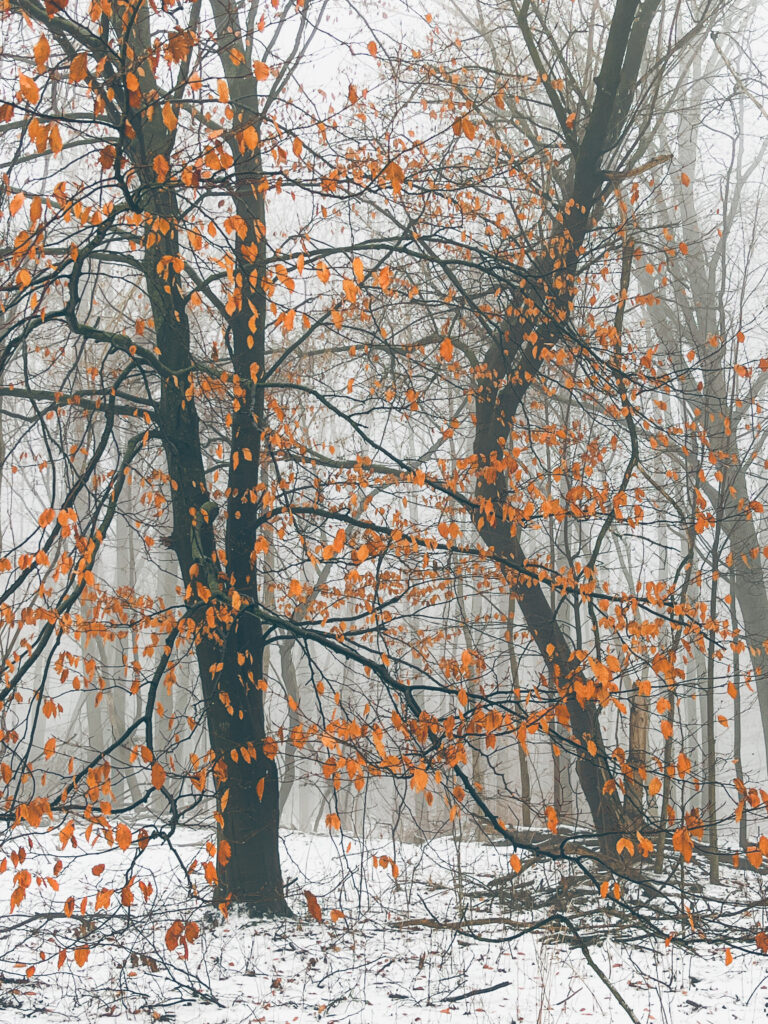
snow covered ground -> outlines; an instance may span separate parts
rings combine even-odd
[[[109,850],[103,842],[62,849],[58,831],[36,837],[32,853],[0,875],[0,1022],[157,1021],[202,1024],[336,1022],[429,1024],[461,1018],[512,1024],[565,1024],[585,1020],[625,1022],[630,1019],[579,950],[552,930],[506,940],[512,929],[503,923],[484,924],[481,931],[494,941],[479,941],[462,930],[437,925],[510,915],[509,906],[495,909],[478,896],[478,885],[509,872],[509,850],[447,840],[394,847],[383,836],[366,840],[289,833],[284,836],[284,870],[297,918],[286,921],[253,921],[232,912],[227,920],[206,921],[202,908],[187,892],[180,864],[206,860],[204,834],[188,829],[176,833],[173,852],[166,846],[149,847],[134,865],[135,848]],[[591,956],[640,1021],[706,1024],[763,1022],[768,1012],[768,957],[735,952],[729,966],[722,945],[696,955],[649,941],[629,946],[610,942],[590,946]],[[23,903],[11,916],[7,912],[16,872],[46,862],[63,861],[54,878],[60,888],[33,883]],[[192,941],[169,950],[165,940],[173,920],[199,925],[188,933]],[[310,917],[305,890],[317,899],[322,921]],[[133,903],[123,905],[125,879],[133,877]],[[2,850],[8,856],[21,847],[15,839]]]

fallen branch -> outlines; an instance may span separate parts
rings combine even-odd
[[[477,989],[454,996],[446,997],[446,1001],[451,1003],[471,997],[496,991],[512,984],[510,981],[504,981],[488,987]]]
[[[449,922],[445,922],[432,918],[408,919],[391,923],[394,928],[421,927],[426,927],[438,930],[451,930],[458,931],[469,927],[493,925],[497,924],[512,927],[521,927],[520,923],[505,917],[486,917],[477,919]]]

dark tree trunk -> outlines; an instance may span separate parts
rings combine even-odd
[[[224,558],[216,549],[212,522],[218,511],[208,492],[200,424],[193,395],[191,334],[186,302],[175,266],[179,258],[179,206],[173,185],[159,183],[154,165],[158,157],[170,160],[176,133],[141,105],[126,111],[131,130],[124,133],[126,150],[142,185],[132,196],[147,218],[143,271],[154,323],[155,345],[141,354],[160,379],[160,398],[154,417],[167,460],[173,523],[170,545],[176,553],[186,590],[187,612],[196,625],[197,654],[212,752],[219,843],[215,900],[242,903],[258,913],[288,914],[278,853],[278,784],[273,742],[266,737],[263,683],[263,640],[258,615],[258,584],[255,559],[256,507],[252,499],[259,476],[260,435],[263,428],[263,391],[252,386],[255,369],[263,374],[266,319],[264,281],[263,194],[257,190],[262,178],[257,155],[242,155],[235,144],[234,202],[238,213],[248,222],[248,235],[235,252],[241,301],[230,321],[234,369],[243,386],[237,385],[233,411]],[[125,40],[142,57],[143,93],[157,94],[148,8],[139,7]],[[218,32],[231,44],[232,21],[228,11],[215,4]],[[238,127],[253,119],[252,112],[238,108]],[[253,80],[243,76],[238,89],[249,89],[254,100]],[[115,14],[115,34],[125,37],[124,27]],[[228,48],[222,56],[226,71],[232,71]],[[243,245],[254,247],[256,259],[244,255]]]
[[[208,494],[203,462],[200,426],[194,403],[186,394],[191,362],[189,324],[183,299],[172,282],[158,276],[155,268],[161,257],[178,253],[177,232],[173,229],[158,239],[144,265],[155,324],[157,346],[170,373],[164,375],[157,417],[169,468],[173,517],[172,542],[187,590],[187,604],[198,625],[197,657],[213,754],[219,849],[215,900],[245,904],[255,913],[288,915],[278,853],[278,782],[274,757],[267,756],[263,691],[259,687],[262,678],[263,642],[257,615],[257,585],[252,554],[255,538],[255,506],[249,499],[258,479],[260,421],[250,402],[233,419],[226,548],[226,563],[234,568],[227,580],[215,548],[212,520],[217,511]],[[151,211],[175,226],[178,222],[174,193],[154,188]],[[214,609],[213,625],[205,620],[209,609]],[[234,610],[234,593],[239,594],[239,610]],[[245,459],[242,449],[251,448]],[[240,351],[248,346],[243,338]]]
[[[253,615],[245,613],[238,616],[228,632],[223,653],[219,646],[205,641],[198,649],[198,658],[205,678],[204,693],[211,744],[216,756],[215,766],[219,852],[216,893],[217,900],[245,904],[252,913],[286,915],[288,910],[284,895],[278,844],[279,806],[279,784],[274,756],[276,749],[265,733],[264,692],[257,684],[261,678],[263,647],[260,622]]]
[[[595,213],[605,181],[601,165],[620,134],[635,91],[640,63],[655,6],[648,18],[636,20],[639,0],[616,0],[596,84],[594,101],[581,139],[572,145],[571,196],[563,196],[556,224],[537,273],[521,295],[500,336],[489,345],[477,376],[475,454],[477,459],[476,520],[480,534],[493,553],[523,569],[525,558],[515,522],[514,509],[509,509],[506,470],[509,460],[506,444],[511,428],[522,409],[529,388],[538,379],[544,352],[566,343],[571,301],[583,260],[584,244],[596,224]],[[599,705],[592,697],[593,687],[575,667],[569,646],[537,577],[513,573],[512,592],[569,715],[578,778],[606,854],[610,853],[616,837],[623,832],[623,815],[600,729]]]

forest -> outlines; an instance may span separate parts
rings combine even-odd
[[[470,1015],[497,1024],[763,1022],[768,1011],[768,268],[768,19],[760,0],[1,0],[0,10],[0,1023],[90,1021],[434,1023]]]

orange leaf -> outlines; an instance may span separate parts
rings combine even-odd
[[[510,865],[515,873],[520,873],[521,869],[521,862],[519,856],[514,854],[509,857]]]
[[[69,79],[69,83],[78,83],[84,80],[87,75],[87,53],[80,53],[75,56],[70,64]]]
[[[391,160],[384,169],[383,174],[390,182],[394,195],[398,195],[402,189],[405,178],[404,172],[400,165]]]
[[[673,834],[673,848],[682,854],[683,859],[686,863],[690,861],[693,853],[693,841],[687,828],[680,828]]]
[[[636,832],[639,847],[642,853],[643,858],[647,858],[649,855],[655,849],[654,845],[650,840],[646,838],[639,832]]]
[[[59,127],[55,122],[50,127],[49,137],[48,140],[51,150],[55,155],[61,152],[63,147]]]
[[[556,811],[551,805],[546,808],[547,822],[548,827],[551,832],[556,833],[558,828],[558,817]]]
[[[184,929],[183,922],[177,919],[172,922],[166,932],[165,939],[166,946],[169,951],[173,951],[177,948]]]
[[[377,45],[375,41],[370,41],[367,47],[368,51],[372,56],[376,56],[377,52]]]
[[[166,180],[170,167],[168,161],[162,154],[158,154],[153,161],[153,168],[157,177],[158,181],[163,182]]]
[[[746,854],[747,859],[753,868],[759,869],[762,863],[763,855],[761,851],[754,847],[749,847]]]
[[[733,956],[731,950],[727,948],[725,951],[725,963],[727,967],[733,962]]]
[[[109,908],[111,902],[111,898],[113,894],[113,890],[105,888],[98,891],[95,901],[95,908],[96,910]]]
[[[260,82],[268,79],[270,75],[270,71],[268,66],[266,63],[256,60],[253,64],[253,69],[256,80]]]
[[[39,99],[39,90],[37,85],[33,79],[19,72],[19,90],[23,98],[32,104],[36,104]]]
[[[322,922],[322,913],[318,902],[315,896],[308,890],[304,890],[304,895],[306,900],[309,913],[318,923]]]
[[[680,778],[684,778],[691,768],[691,762],[685,754],[681,752],[678,756],[677,763],[677,770]]]
[[[450,361],[453,357],[454,348],[451,340],[447,337],[443,339],[439,348],[439,354],[440,358],[446,361]]]
[[[163,767],[159,762],[155,761],[152,767],[151,774],[152,784],[155,789],[161,789],[165,783],[166,773]]]
[[[35,45],[33,51],[38,72],[41,73],[45,70],[50,52],[50,46],[45,36],[41,36]]]
[[[690,184],[690,178],[687,173],[683,172],[681,175],[681,181],[684,187],[688,187]]]
[[[132,841],[132,834],[130,829],[124,822],[117,825],[115,833],[116,842],[119,848],[124,851],[128,849]]]
[[[74,950],[74,960],[79,967],[82,967],[88,960],[90,951],[88,946],[82,946],[84,947],[79,947]]]
[[[44,756],[46,760],[50,759],[55,752],[56,745],[56,741],[55,737],[50,737],[46,742],[44,748]]]
[[[256,787],[256,791],[258,799],[261,802],[264,793],[265,781],[264,776],[258,780]]]
[[[625,837],[621,837],[616,844],[617,853],[621,856],[625,850],[631,858],[634,854],[634,843],[629,839]]]
[[[164,125],[169,132],[173,132],[177,126],[178,120],[171,104],[167,102],[163,105],[162,118]]]

